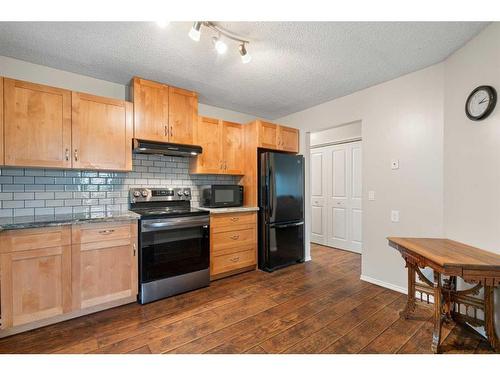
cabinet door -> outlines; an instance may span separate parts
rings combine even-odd
[[[112,224],[104,225],[100,224],[74,225],[73,230],[72,262],[73,296],[73,309],[83,309],[130,297],[136,296],[138,287],[137,274],[138,267],[137,256],[137,222],[133,224]]]
[[[71,91],[9,79],[4,78],[4,140],[5,165],[56,168],[71,168],[71,163],[70,153],[71,149]]]
[[[297,129],[283,126],[279,126],[278,145],[279,149],[285,151],[293,152],[297,153],[299,146],[298,141],[299,143],[299,130]]]
[[[3,108],[3,79],[4,78],[0,77],[0,165],[4,165],[4,128],[3,121],[4,123]]]
[[[263,148],[274,149],[278,149],[277,141],[278,137],[278,126],[275,124],[261,121],[259,127],[259,146]]]
[[[161,141],[168,142],[168,115],[169,99],[168,86],[158,83],[134,77],[133,82],[134,123],[134,138],[146,140]]]
[[[224,171],[225,174],[243,175],[243,168],[242,164],[243,158],[243,129],[241,124],[229,122],[222,122],[222,156]]]
[[[196,127],[196,143],[202,147],[202,153],[195,158],[191,158],[191,173],[212,174],[222,174],[222,158],[221,151],[222,147],[221,142],[221,130],[222,126],[219,120],[206,117],[199,117],[197,126]]]
[[[56,247],[6,253],[0,254],[1,279],[2,327],[6,328],[25,324],[60,315],[71,311],[71,247],[68,245]]]
[[[169,87],[169,142],[183,144],[193,144],[194,127],[195,128],[198,116],[198,99],[196,93],[181,89],[172,87]]]
[[[132,170],[132,104],[124,101],[72,92],[72,125],[73,167],[85,169],[116,170]]]

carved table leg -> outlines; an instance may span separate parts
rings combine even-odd
[[[407,303],[404,309],[400,313],[400,317],[405,318],[403,319],[408,319],[410,315],[415,309],[416,302],[415,299],[415,281],[416,275],[415,268],[416,266],[406,261],[406,266],[408,270],[408,288]]]
[[[433,337],[432,342],[431,349],[433,353],[438,353],[441,339],[442,315],[442,299],[441,276],[439,272],[434,271],[434,281],[433,285],[434,289],[434,322]]]
[[[484,309],[485,329],[488,340],[491,346],[496,352],[500,352],[500,343],[495,331],[495,324],[494,313],[495,315],[494,306],[494,287],[488,286],[484,286],[484,303],[485,307]]]

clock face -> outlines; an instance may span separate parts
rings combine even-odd
[[[496,102],[496,92],[494,88],[490,86],[481,86],[474,89],[469,96],[466,102],[466,113],[469,119],[476,121],[481,120],[487,117],[493,110],[495,106]]]

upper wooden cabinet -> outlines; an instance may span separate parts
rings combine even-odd
[[[199,117],[198,123],[196,127],[196,132],[195,143],[199,144],[203,149],[202,153],[195,158],[191,158],[191,173],[206,174],[218,174],[239,175],[243,175],[243,166],[242,159],[244,139],[243,129],[241,124],[205,117]]]
[[[297,129],[284,126],[263,121],[258,121],[258,143],[259,147],[274,150],[292,152],[297,153],[299,148],[299,130]]]
[[[178,88],[168,86],[164,84],[150,81],[135,77],[132,84],[133,89],[132,94],[134,105],[134,138],[156,141],[168,142],[184,144],[193,144],[194,138],[194,129],[196,125],[198,114],[198,98],[196,93]]]
[[[196,93],[173,87],[169,87],[169,138],[169,142],[184,144],[193,144],[194,138],[194,129],[196,125],[198,116],[198,98]]]
[[[67,90],[4,78],[4,143],[5,165],[56,168],[71,168],[70,154],[71,150],[71,92]]]
[[[132,103],[114,99],[73,92],[72,97],[72,155],[74,168],[85,169],[118,170],[128,171],[132,170],[132,156],[131,151],[133,127],[132,111],[133,113]]]
[[[148,81],[137,77],[133,79],[132,90],[132,95],[134,106],[134,138],[146,140],[164,141],[167,142],[169,138],[168,120],[169,108],[169,90],[168,86],[156,82]]]
[[[3,122],[4,124],[3,105],[3,77],[0,77],[0,165],[4,165],[4,127]]]

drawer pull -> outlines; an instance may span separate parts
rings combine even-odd
[[[99,231],[100,234],[107,235],[112,233],[116,230],[112,229],[108,229],[110,230],[103,230]]]
[[[239,255],[238,257],[230,258],[229,260],[232,262],[237,262],[239,259]]]
[[[238,238],[241,237],[237,234],[238,235],[233,235],[229,237],[234,240],[240,239]]]
[[[234,222],[239,221],[239,217],[232,217],[230,220]]]

